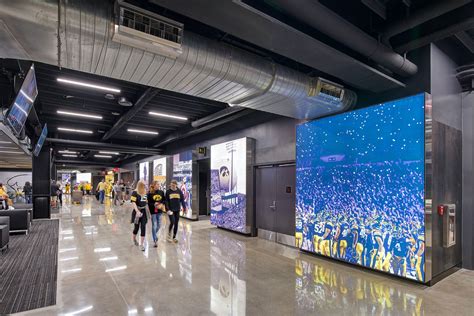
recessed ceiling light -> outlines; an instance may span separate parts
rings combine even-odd
[[[98,115],[87,114],[72,112],[60,110],[57,110],[57,113],[60,114],[72,116],[82,117],[86,118],[99,119],[99,120],[103,119],[103,117]]]
[[[63,157],[72,157],[77,158],[77,155],[71,154],[62,154]]]
[[[96,154],[95,156],[94,154],[94,157],[99,158],[112,158],[112,156],[108,155],[100,155]]]
[[[58,153],[63,154],[76,154],[78,153],[74,151],[64,150],[62,151],[58,151]]]
[[[117,152],[103,151],[99,151],[100,154],[106,154],[115,155],[119,155],[121,154]]]
[[[60,82],[68,84],[76,85],[86,87],[95,89],[108,91],[118,93],[122,92],[118,89],[110,87],[100,85],[92,84],[84,82],[73,80],[62,78],[57,78],[57,81]]]
[[[119,116],[121,114],[118,112],[111,112],[111,114],[115,116]]]
[[[154,135],[158,135],[159,133],[155,131],[149,131],[134,129],[127,129],[128,132],[133,133],[149,134]]]
[[[150,111],[152,112],[149,112],[150,115],[162,117],[174,119],[181,120],[188,120],[188,118],[181,116],[174,115]]]
[[[13,154],[23,154],[23,152],[19,151],[0,151],[0,153]]]
[[[89,134],[93,134],[93,132],[89,130],[85,130],[77,129],[68,128],[58,127],[58,130],[68,132],[80,133]]]

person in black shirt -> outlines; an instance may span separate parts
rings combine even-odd
[[[29,181],[27,181],[24,186],[23,188],[23,192],[25,196],[25,200],[27,204],[31,204],[32,202],[32,187]]]
[[[137,247],[139,245],[136,238],[139,228],[141,235],[140,250],[145,251],[144,243],[146,230],[147,216],[147,197],[145,184],[143,181],[139,181],[137,184],[136,190],[134,190],[131,196],[131,201],[133,208],[132,214],[131,221],[134,225],[132,240]]]
[[[168,241],[176,243],[179,241],[176,238],[178,227],[179,217],[179,213],[182,206],[184,214],[186,211],[186,206],[184,198],[182,191],[177,188],[177,181],[172,179],[170,187],[166,192],[166,206],[170,220],[170,223],[168,233]],[[173,229],[173,238],[171,238],[171,232]]]
[[[165,201],[165,194],[160,188],[160,184],[156,181],[150,186],[150,190],[147,196],[149,210],[150,210],[152,222],[152,234],[155,248],[157,247],[158,237],[158,232],[160,228],[161,223],[161,219],[162,213],[166,212]]]

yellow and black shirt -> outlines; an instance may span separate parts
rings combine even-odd
[[[156,207],[155,209],[155,203],[165,203],[165,193],[161,190],[155,190],[155,192],[153,193],[149,192],[147,196],[150,213],[154,214],[159,213],[159,211]]]
[[[179,189],[174,190],[170,189],[169,188],[166,192],[166,203],[167,209],[172,211],[175,212],[179,212],[182,205],[182,209],[186,209],[186,205],[184,199],[183,192]]]

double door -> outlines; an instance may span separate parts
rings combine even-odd
[[[272,240],[286,244],[294,245],[295,221],[295,164],[286,164],[284,165],[276,165],[272,166],[258,167],[256,171],[256,207],[258,235],[263,238]]]

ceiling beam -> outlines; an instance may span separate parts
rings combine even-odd
[[[462,31],[454,35],[456,36],[456,37],[469,51],[474,54],[474,40],[464,31]]]
[[[411,51],[420,48],[429,44],[443,39],[451,36],[458,33],[469,29],[474,28],[474,18],[469,18],[462,21],[441,29],[402,44],[395,47],[395,51],[402,53]]]
[[[362,0],[361,2],[371,10],[383,19],[386,20],[386,6],[379,0]]]
[[[102,141],[108,140],[121,130],[125,125],[128,122],[135,117],[135,115],[143,109],[148,103],[150,101],[161,91],[160,89],[152,88],[151,87],[146,89],[144,93],[140,96],[134,106],[127,112],[120,117],[120,118],[112,127],[102,138]]]
[[[74,148],[79,150],[82,149],[98,150],[117,151],[121,153],[127,153],[149,155],[157,155],[162,153],[162,150],[154,148],[150,148],[133,146],[124,145],[108,143],[100,142],[93,142],[73,140],[53,138],[47,138],[46,141],[55,144],[72,149]]]

